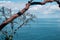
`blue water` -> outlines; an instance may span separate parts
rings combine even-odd
[[[30,22],[31,25],[29,26],[30,25],[25,25],[27,26],[20,28],[22,29],[19,29],[14,38],[14,40],[60,40],[60,19],[58,18],[47,18],[49,19],[45,18],[43,18],[35,20],[35,24],[34,22]]]
[[[27,23],[31,25],[26,25],[19,29],[17,32],[14,36],[13,40],[60,40],[60,19],[58,18],[39,18],[41,19],[36,19],[35,22],[28,22],[30,23]]]

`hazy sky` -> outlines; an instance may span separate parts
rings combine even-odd
[[[60,18],[60,8],[59,8],[57,3],[55,2],[51,2],[53,3],[47,3],[44,5],[36,5],[30,6],[30,9],[26,12],[28,12],[35,15],[39,18]],[[0,6],[3,6],[7,8],[11,8],[13,12],[13,13],[17,13],[17,12],[25,7],[25,4],[30,0],[0,0]],[[45,0],[35,0],[33,1],[39,2],[40,1],[41,2]]]

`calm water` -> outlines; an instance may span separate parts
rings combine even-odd
[[[22,27],[22,28],[18,30],[16,34],[15,34],[13,39],[16,40],[60,40],[60,19],[58,18],[47,18],[49,19],[45,18],[43,18],[35,20],[35,22],[34,22],[27,23],[32,25],[26,25]]]
[[[14,38],[14,40],[60,40],[60,19],[58,18],[51,18],[53,19],[49,18],[51,19],[47,19],[43,18],[45,19],[37,19],[35,23],[33,23],[31,22],[30,28],[27,24],[25,27],[23,27],[20,29],[19,30],[16,34]]]

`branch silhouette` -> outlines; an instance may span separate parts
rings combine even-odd
[[[14,35],[16,33],[18,29],[19,29],[24,25],[25,25],[30,21],[34,21],[32,19],[36,17],[31,14],[29,14],[27,15],[31,17],[25,20],[24,21],[23,23],[18,26],[20,27],[17,27],[14,31]]]

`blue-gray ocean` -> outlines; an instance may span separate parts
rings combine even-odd
[[[39,18],[41,19],[36,19],[35,22],[32,22],[32,21],[27,24],[31,23],[29,24],[31,25],[26,25],[19,29],[15,35],[14,36],[13,40],[60,40],[60,18]]]

